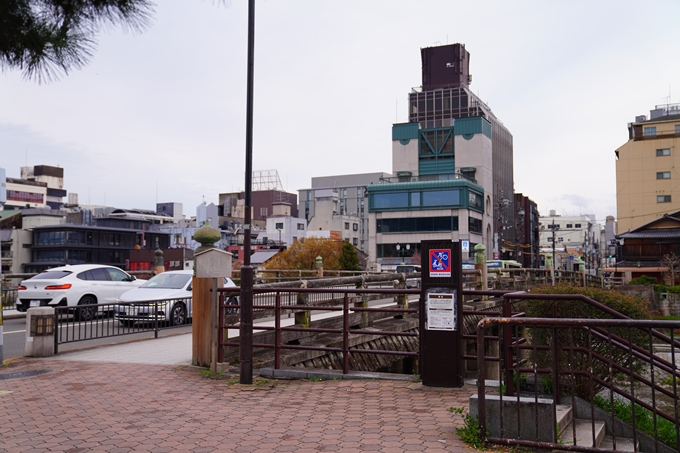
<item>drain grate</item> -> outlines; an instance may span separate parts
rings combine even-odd
[[[47,370],[28,370],[26,371],[16,372],[12,373],[0,374],[0,380],[5,380],[36,376],[50,372]]]

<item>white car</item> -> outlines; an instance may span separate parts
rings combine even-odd
[[[153,277],[138,288],[125,293],[119,298],[120,305],[116,308],[115,318],[127,327],[135,323],[150,322],[156,320],[168,322],[172,325],[182,325],[187,323],[188,319],[192,317],[192,270],[179,270],[177,271],[167,271]],[[224,287],[236,287],[231,279],[225,278]],[[235,295],[229,298],[227,303],[237,305],[239,300]],[[230,308],[229,313],[235,312],[237,308]]]
[[[104,265],[83,264],[85,265],[68,265],[49,269],[29,279],[22,281],[18,289],[17,310],[26,312],[30,307],[49,306],[65,306],[74,307],[84,305],[115,303],[122,294],[143,284],[147,280],[140,280],[116,267]],[[74,311],[77,320],[86,321],[95,318],[97,307],[83,307]]]

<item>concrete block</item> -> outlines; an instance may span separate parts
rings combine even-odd
[[[43,335],[44,329],[40,329],[32,333],[32,326],[38,317],[51,317],[53,324],[55,311],[53,307],[35,307],[27,309],[26,322],[26,330],[25,355],[32,357],[48,357],[54,355],[54,337],[57,326],[52,325],[51,334]]]
[[[500,395],[485,395],[485,402],[487,431],[491,437],[498,437],[549,442],[556,442],[556,424],[553,411],[553,401],[549,399],[520,397],[518,402],[517,397],[504,397],[501,404]],[[471,416],[478,417],[478,394],[470,396],[469,412]],[[501,414],[503,423],[503,431],[501,434]]]

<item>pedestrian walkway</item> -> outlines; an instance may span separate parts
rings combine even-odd
[[[427,388],[416,382],[369,380],[275,380],[255,377],[253,385],[240,385],[237,377],[223,375],[213,380],[205,370],[191,366],[191,335],[187,334],[64,353],[52,358],[38,359],[25,358],[13,360],[0,370],[0,411],[4,419],[0,426],[0,453],[35,453],[53,451],[76,453],[105,452],[115,453],[134,452],[295,452],[340,451],[349,453],[370,451],[389,452],[421,451],[430,452],[466,452],[467,448],[454,432],[460,420],[449,411],[449,407],[468,407],[468,398],[476,389],[471,386],[455,389]]]

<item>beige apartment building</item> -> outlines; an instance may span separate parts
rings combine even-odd
[[[665,214],[680,210],[680,146],[680,104],[657,105],[651,112],[649,120],[646,116],[637,116],[634,123],[628,123],[629,137],[628,142],[616,150],[616,175],[618,231],[624,232],[635,228],[659,218]]]

